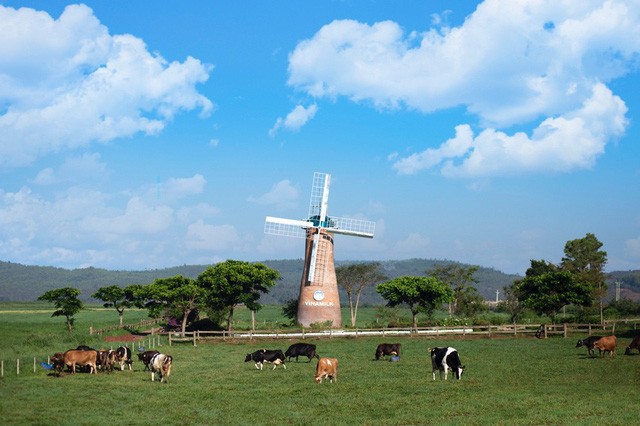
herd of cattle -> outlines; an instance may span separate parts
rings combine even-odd
[[[98,369],[111,372],[118,364],[121,371],[127,367],[132,370],[132,354],[128,347],[122,346],[114,350],[96,350],[87,346],[82,345],[74,349],[57,353],[51,357],[51,363],[58,376],[66,366],[71,373],[76,373],[76,367],[83,368],[90,373],[96,373]],[[262,370],[265,363],[273,364],[273,369],[280,365],[286,370],[286,362],[294,358],[298,361],[299,357],[307,357],[310,363],[313,358],[318,359],[314,379],[317,384],[324,381],[337,382],[338,359],[318,356],[315,345],[306,343],[294,343],[283,353],[281,349],[272,350],[262,349],[246,355],[245,362],[253,361],[256,369]],[[436,347],[428,350],[431,359],[433,380],[436,380],[436,372],[440,373],[440,379],[447,380],[447,374],[450,370],[459,381],[465,368],[455,347]],[[169,380],[173,357],[154,350],[149,350],[138,353],[138,358],[151,373],[151,381],[155,381],[155,374],[159,374],[160,382]],[[576,347],[586,347],[590,356],[594,356],[596,348],[602,358],[608,352],[610,358],[615,357],[617,342],[616,336],[593,336],[578,340]],[[399,360],[401,349],[401,343],[383,343],[376,346],[375,361],[387,357],[391,360]],[[625,354],[630,354],[633,349],[640,351],[640,334],[626,347]]]
[[[131,371],[133,362],[131,350],[125,346],[121,346],[114,350],[97,350],[85,345],[80,345],[75,349],[71,349],[64,352],[55,353],[50,359],[52,367],[58,377],[66,366],[72,374],[76,374],[76,367],[80,367],[91,374],[97,373],[98,369],[103,371],[112,372],[118,363],[120,370],[125,370],[125,365]],[[155,350],[149,350],[138,353],[138,359],[145,365],[144,369],[151,371],[151,380],[155,381],[155,374],[158,374],[161,382],[169,379],[173,358],[169,355],[163,354]]]
[[[283,353],[281,349],[271,350],[263,349],[246,354],[245,362],[253,361],[256,369],[262,370],[265,363],[273,364],[273,369],[280,365],[286,370],[286,360],[290,360],[295,357],[297,362],[300,356],[306,356],[310,363],[313,358],[318,358],[314,379],[317,384],[327,380],[331,383],[337,382],[338,359],[318,356],[316,352],[316,345],[304,343],[294,343]],[[440,371],[440,379],[443,375],[446,381],[448,371],[452,371],[459,381],[465,367],[461,362],[457,350],[451,347],[435,348],[429,349],[432,365],[433,380],[436,380],[436,371]],[[399,359],[401,348],[401,343],[382,343],[377,346],[375,353],[375,360],[379,360],[387,356],[392,360]]]
[[[616,354],[617,339],[615,335],[608,336],[590,336],[584,339],[578,340],[576,347],[586,347],[590,356],[595,356],[595,349],[598,349],[600,357],[605,356],[608,351],[610,359],[615,358]],[[625,349],[625,355],[630,355],[632,350],[637,349],[640,353],[640,335],[637,335]]]

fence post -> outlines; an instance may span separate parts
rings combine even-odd
[[[2,360],[0,360],[0,377],[4,378],[4,361]]]
[[[568,330],[567,323],[563,323],[563,326],[564,338],[567,338],[568,336]]]
[[[93,335],[93,326],[92,324],[89,328],[89,332],[90,336]]]
[[[36,373],[36,357],[34,357],[33,368],[33,372]]]
[[[491,325],[489,325],[488,328],[488,337],[491,338]]]
[[[16,374],[19,375],[20,373],[20,362],[19,358],[17,358],[16,363]]]
[[[305,331],[303,326],[302,331],[302,339],[305,339]]]
[[[172,342],[171,333],[168,334],[169,338],[169,346],[172,346]]]
[[[193,333],[193,346],[196,347],[197,345],[197,333],[195,330]]]
[[[514,328],[514,336],[518,335],[517,334],[517,324],[515,323],[513,324]]]
[[[547,333],[547,326],[545,325],[543,326],[544,332],[544,338],[546,339],[548,338]]]

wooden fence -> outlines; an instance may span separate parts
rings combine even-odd
[[[88,330],[90,335],[101,335],[107,332],[120,329],[138,329],[142,327],[147,327],[162,323],[167,321],[161,318],[144,320],[137,323],[132,324],[114,325],[106,327],[99,329],[94,329],[92,324]]]
[[[307,330],[303,329],[236,331],[230,333],[226,331],[195,331],[182,333],[178,332],[159,333],[168,335],[169,346],[174,342],[189,342],[196,346],[199,340],[222,340],[289,339],[349,337],[380,336],[436,337],[445,336],[484,336],[488,337],[497,336],[534,336],[540,338],[546,338],[553,335],[560,335],[566,338],[571,334],[614,334],[617,327],[618,331],[626,329],[636,331],[640,328],[640,319],[633,319],[629,320],[608,321],[603,324],[549,324],[545,325],[517,324],[445,327],[391,328],[369,329],[347,329]]]

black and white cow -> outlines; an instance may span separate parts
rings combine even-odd
[[[152,357],[160,352],[156,350],[149,350],[137,354],[139,361],[140,361],[144,364],[144,368],[143,371],[148,369],[150,370],[149,366],[152,358],[154,358]]]
[[[159,374],[161,384],[164,380],[168,383],[172,365],[172,356],[161,353],[156,353],[150,360],[149,366],[151,373],[151,379],[153,383],[155,377],[155,373]]]
[[[461,362],[457,350],[452,347],[445,347],[439,348],[437,347],[430,350],[432,365],[433,380],[436,380],[436,371],[439,369],[441,381],[443,372],[444,372],[444,379],[447,380],[447,373],[450,369],[454,374],[459,381],[465,367]]]
[[[588,353],[591,356],[593,356],[595,352],[594,351],[594,346],[595,342],[599,340],[602,336],[590,336],[586,338],[578,340],[577,345],[576,343],[576,348],[583,347],[587,347]]]
[[[263,370],[263,363],[273,363],[274,365],[273,369],[275,369],[278,365],[282,364],[286,370],[285,357],[284,353],[280,350],[270,350],[262,349],[246,355],[245,362],[254,361],[256,369]]]
[[[292,357],[296,357],[296,362],[298,362],[298,356],[304,356],[308,357],[310,363],[312,358],[320,358],[316,353],[316,345],[312,344],[302,343],[293,344],[286,350],[285,355],[289,361]]]
[[[131,351],[127,346],[121,346],[116,349],[116,356],[118,361],[120,365],[120,370],[124,372],[125,364],[129,366],[129,370],[132,370],[132,361],[133,363]]]

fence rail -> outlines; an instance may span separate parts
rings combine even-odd
[[[136,329],[142,327],[150,326],[165,322],[165,320],[161,318],[144,320],[137,323],[132,324],[114,325],[106,327],[99,329],[94,329],[92,324],[89,328],[89,335],[100,335],[110,331],[121,329]]]
[[[195,347],[200,340],[242,340],[265,339],[292,339],[350,337],[375,336],[431,336],[435,337],[446,336],[492,336],[509,335],[513,336],[534,335],[542,339],[552,335],[561,335],[566,338],[571,334],[586,334],[590,335],[596,332],[613,334],[617,328],[637,330],[640,328],[640,319],[632,319],[606,322],[603,324],[551,324],[543,325],[521,324],[490,325],[422,327],[414,328],[346,329],[307,330],[303,329],[293,330],[260,330],[227,332],[229,331],[210,331],[172,332],[159,333],[168,335],[169,345],[175,342],[192,342]]]

